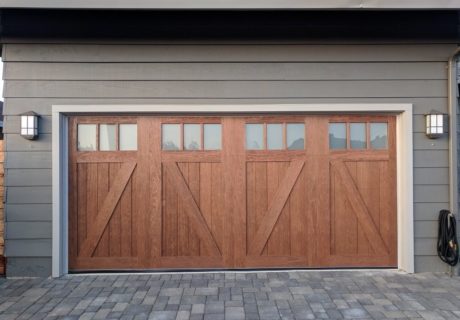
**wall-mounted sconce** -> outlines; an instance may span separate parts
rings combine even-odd
[[[21,123],[20,133],[22,137],[29,140],[33,140],[37,138],[38,136],[38,119],[39,115],[32,111],[30,111],[20,115],[21,119],[20,125]]]
[[[447,130],[446,125],[447,123],[446,118],[447,120],[447,115],[436,111],[432,111],[428,114],[425,114],[426,132],[427,137],[431,139],[436,139],[441,137]]]

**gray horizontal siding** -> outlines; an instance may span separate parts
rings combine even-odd
[[[449,179],[449,168],[414,168],[414,184],[419,185],[442,185],[446,183]]]
[[[5,253],[8,258],[13,257],[50,257],[52,249],[51,246],[51,239],[25,239],[21,240],[7,240],[7,246],[5,246],[6,251]],[[7,272],[10,273],[9,269]]]
[[[438,203],[434,202],[428,203],[422,202],[418,202],[414,204],[414,206],[415,220],[420,221],[426,220],[427,221],[433,221],[438,219],[438,215],[440,210],[449,208],[449,203],[447,202],[440,202]]]
[[[6,177],[8,180],[8,169],[51,169],[51,152],[28,152],[24,151],[20,152],[14,152],[10,151],[6,153],[6,161],[4,165],[6,170]]]
[[[310,98],[306,97],[302,98],[267,98],[263,99],[259,98],[233,98],[229,99],[219,98],[182,98],[178,97],[166,99],[114,98],[52,98],[5,98],[4,115],[18,115],[32,109],[42,116],[47,115],[51,115],[51,105],[74,105],[114,104],[137,105],[160,104],[189,104],[193,105],[208,104],[276,104],[291,103],[304,104],[347,103],[410,103],[414,105],[414,114],[420,116],[431,111],[434,105],[440,111],[447,112],[447,98],[425,98],[412,97],[390,98],[386,97],[374,98],[365,97],[361,98]],[[327,81],[323,84],[327,85]]]
[[[51,180],[51,169],[8,169],[8,178],[5,182],[5,186],[50,186],[52,181]]]
[[[418,272],[448,272],[449,268],[447,264],[443,263],[437,256],[431,255],[433,256],[416,255],[415,258],[415,267],[416,265],[415,271]]]
[[[331,97],[421,97],[446,97],[447,90],[446,81],[440,80],[415,80],[405,81],[401,80],[373,81],[323,81],[166,81],[39,81],[30,81],[13,80],[5,82],[4,97],[77,97],[100,98],[171,98],[178,97],[189,98],[291,98],[314,97],[322,98]]]
[[[8,212],[7,219],[8,222],[13,221],[52,221],[52,204],[6,204],[6,211]]]
[[[8,240],[25,239],[48,239],[49,235],[52,231],[52,227],[51,222],[22,221],[24,222],[7,222],[6,227],[6,234],[5,238]]]
[[[9,152],[10,151],[51,151],[51,141],[52,139],[51,134],[40,134],[36,140],[28,140],[24,138],[18,134],[5,134],[4,141],[5,139],[5,151]]]
[[[124,45],[8,44],[4,47],[5,75],[5,89],[6,177],[7,197],[6,212],[8,224],[7,252],[19,269],[23,268],[22,257],[42,257],[51,255],[51,230],[47,231],[51,220],[51,106],[70,104],[197,104],[356,103],[412,103],[414,107],[414,202],[416,271],[438,271],[443,268],[433,250],[437,231],[437,213],[448,205],[448,139],[428,140],[424,133],[424,114],[434,109],[447,113],[447,77],[446,62],[456,45],[183,45]],[[31,110],[40,114],[40,138],[32,143],[19,137],[19,114]],[[35,246],[36,251],[28,249],[33,237],[48,237]],[[34,223],[40,223],[41,229],[21,232],[33,228]]]
[[[379,61],[388,62],[401,61],[446,62],[457,46],[454,45],[336,45],[211,45],[91,45],[41,44],[8,44],[4,51],[2,59],[6,62],[22,61],[27,62],[287,62],[291,61],[306,62],[366,62]]]
[[[10,256],[7,260],[7,265],[6,267],[7,271],[7,275],[11,277],[20,277],[26,275],[33,275],[39,277],[48,277],[51,273],[51,266],[52,262],[50,257],[14,257]]]
[[[447,183],[443,185],[415,185],[414,190],[414,202],[423,202],[427,203],[432,202],[449,202],[449,188]]]
[[[284,63],[165,63],[38,63],[34,62],[24,63],[10,62],[5,65],[6,80],[79,80],[83,81],[122,80],[165,80],[169,81],[174,80],[182,81],[187,80],[195,81],[200,80],[229,80],[233,81],[244,80],[349,80],[397,80],[428,79],[447,80],[446,62],[372,63]]]
[[[23,186],[21,187],[8,187],[7,190],[6,202],[9,204],[44,204],[51,203],[52,194],[50,186]]]

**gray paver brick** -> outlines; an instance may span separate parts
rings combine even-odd
[[[137,319],[215,320],[260,319],[401,319],[460,319],[460,277],[450,278],[442,274],[423,274],[409,275],[391,271],[329,271],[325,272],[307,271],[280,271],[276,272],[240,273],[192,273],[125,275],[107,275],[67,276],[56,279],[0,279],[0,319]]]

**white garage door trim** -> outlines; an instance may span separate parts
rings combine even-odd
[[[292,112],[313,113],[323,112],[332,113],[354,112],[358,113],[391,112],[398,113],[397,120],[397,192],[398,268],[403,271],[410,273],[414,273],[414,241],[413,218],[413,155],[412,104],[281,104],[251,105],[187,105],[52,105],[52,131],[53,219],[52,252],[52,274],[54,278],[68,273],[68,163],[68,140],[67,115],[72,114],[111,113],[121,114],[125,113],[142,113],[146,114],[165,113],[257,113],[288,113]]]

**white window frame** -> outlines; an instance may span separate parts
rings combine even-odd
[[[413,180],[413,133],[412,124],[413,104],[401,103],[403,104],[264,104],[242,105],[222,105],[218,104],[208,105],[192,105],[188,104],[174,105],[157,104],[153,105],[52,105],[52,184],[53,210],[52,229],[52,277],[58,277],[68,273],[68,120],[69,115],[81,114],[90,115],[96,110],[98,114],[118,114],[141,113],[145,114],[166,113],[170,114],[233,113],[241,114],[248,113],[316,113],[320,112],[335,113],[379,113],[386,112],[397,113],[397,123],[396,128],[397,146],[397,227],[398,269],[409,273],[414,273]]]

